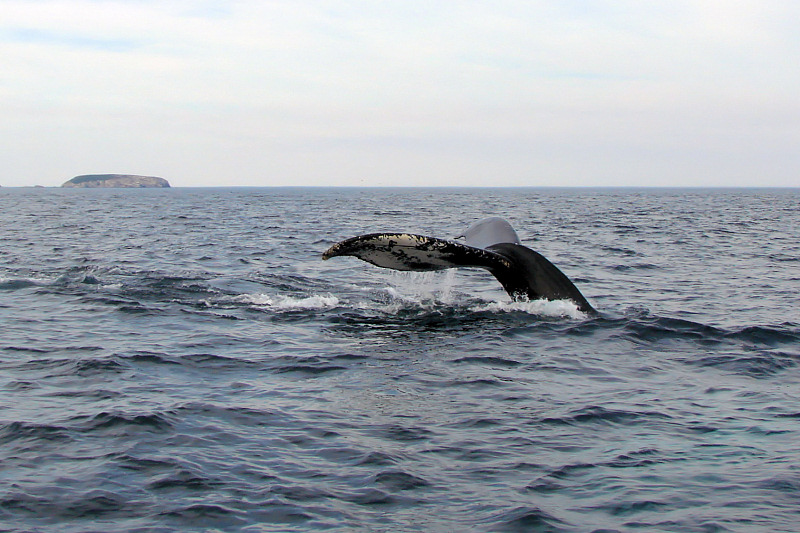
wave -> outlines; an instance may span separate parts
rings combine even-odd
[[[651,341],[660,338],[673,338],[694,339],[713,344],[726,343],[746,343],[756,345],[777,346],[800,343],[800,325],[786,322],[780,325],[756,325],[730,329],[679,318],[651,316],[650,317],[610,320],[610,324],[622,325],[631,336],[644,340]]]
[[[537,507],[520,506],[483,519],[478,521],[490,530],[493,531],[549,531],[547,532],[567,531],[571,526],[555,516]]]
[[[9,423],[0,425],[0,444],[7,446],[22,441],[34,442],[38,441],[51,442],[55,441],[64,442],[73,440],[67,428],[61,426],[41,423],[35,423],[20,421],[14,421]]]
[[[606,425],[634,425],[639,423],[643,420],[660,419],[670,419],[670,415],[656,411],[629,410],[619,409],[607,409],[601,406],[589,406],[573,411],[559,417],[545,417],[538,423],[557,425],[603,424]]]
[[[614,336],[641,345],[653,345],[660,342],[678,342],[679,351],[691,351],[698,346],[732,346],[735,357],[718,352],[708,358],[695,352],[686,356],[687,363],[699,366],[714,366],[755,376],[765,376],[796,366],[800,358],[796,348],[800,340],[800,328],[797,324],[753,325],[733,329],[685,319],[650,315],[648,310],[625,310],[621,316],[602,312],[597,316],[586,316],[572,301],[510,301],[498,292],[474,296],[461,290],[470,287],[469,274],[457,282],[455,270],[439,273],[391,273],[370,278],[360,284],[336,280],[321,279],[313,274],[253,272],[247,275],[229,276],[189,270],[172,271],[138,270],[116,265],[112,267],[77,266],[51,278],[33,273],[0,278],[0,290],[16,290],[36,285],[37,291],[77,296],[81,304],[109,306],[124,314],[161,319],[183,313],[216,319],[253,320],[253,311],[270,314],[270,319],[315,322],[328,326],[346,324],[356,335],[359,325],[374,328],[379,325],[390,330],[439,327],[454,331],[484,328],[510,336],[539,335],[544,324],[552,323],[558,334]],[[16,345],[1,346],[1,350],[32,349]]]
[[[4,278],[0,277],[0,291],[14,291],[31,287],[39,286],[43,281],[31,278]]]
[[[587,318],[571,301],[540,301],[512,302],[505,299],[473,298],[456,289],[456,271],[421,273],[388,273],[389,284],[381,287],[335,283],[311,275],[255,272],[246,277],[222,276],[202,271],[167,271],[135,269],[122,265],[109,266],[83,265],[69,268],[50,277],[0,278],[0,290],[17,290],[33,286],[48,292],[78,296],[84,302],[112,307],[125,314],[160,317],[179,311],[233,319],[245,318],[235,310],[253,310],[278,314],[303,312],[351,312],[390,317],[414,315],[431,315],[530,316],[581,320]]]
[[[690,365],[701,367],[713,367],[740,374],[758,378],[765,378],[791,368],[797,367],[800,362],[800,352],[792,352],[768,350],[764,351],[755,350],[755,353],[740,353],[709,355],[691,359],[686,361]]]
[[[73,418],[72,422],[76,423],[76,428],[82,432],[90,433],[95,432],[109,432],[117,434],[125,434],[142,431],[161,433],[171,432],[174,428],[174,422],[168,414],[160,413],[140,413],[134,414],[111,411],[104,411],[91,416],[82,415]]]

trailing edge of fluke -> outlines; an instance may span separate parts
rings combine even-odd
[[[464,238],[464,243],[408,233],[374,233],[350,238],[333,245],[321,255],[324,260],[339,256],[352,256],[380,267],[404,271],[432,271],[458,267],[476,267],[485,269],[492,273],[514,300],[529,299],[572,300],[581,312],[596,313],[594,309],[568,277],[542,255],[522,245],[515,231],[507,221],[498,217],[491,217],[474,223],[464,234],[455,238]]]

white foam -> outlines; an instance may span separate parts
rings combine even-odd
[[[312,309],[326,309],[335,307],[339,305],[340,301],[336,296],[330,295],[313,295],[305,297],[294,297],[282,295],[271,295],[261,293],[257,294],[244,294],[233,297],[234,301],[262,308],[281,310]]]
[[[541,299],[540,300],[504,302],[491,302],[471,307],[470,310],[476,312],[490,312],[494,313],[521,312],[527,313],[539,316],[566,317],[576,319],[585,319],[587,315],[578,309],[577,305],[573,302],[568,300],[555,300],[553,301]]]
[[[537,316],[584,319],[587,315],[579,310],[574,302],[568,300],[498,301],[486,301],[475,304],[473,299],[470,306],[465,302],[459,302],[458,294],[453,291],[454,279],[450,276],[445,276],[443,290],[430,290],[430,282],[437,279],[426,274],[415,278],[418,284],[408,283],[401,287],[390,285],[378,290],[379,296],[376,302],[374,297],[367,299],[358,298],[354,301],[345,301],[331,294],[315,294],[299,297],[261,293],[244,294],[222,298],[230,302],[246,305],[261,309],[277,311],[294,310],[320,310],[331,309],[344,305],[354,309],[371,310],[392,315],[408,310],[436,311],[455,307],[477,313],[525,313]],[[213,302],[202,302],[211,307]],[[374,289],[359,289],[375,291]]]
[[[404,300],[408,298],[404,297],[396,288],[389,286],[384,289],[384,290],[390,298],[400,300]]]

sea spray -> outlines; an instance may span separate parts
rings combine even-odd
[[[424,306],[430,306],[440,304],[452,304],[454,299],[453,292],[456,274],[454,270],[446,270],[444,271],[416,272],[405,272],[393,271],[389,273],[394,294],[400,299],[407,301],[412,301]]]

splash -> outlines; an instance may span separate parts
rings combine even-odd
[[[339,305],[340,301],[336,296],[330,295],[313,295],[305,297],[294,297],[282,295],[271,295],[263,294],[245,294],[234,297],[233,300],[238,303],[242,303],[260,308],[279,310],[325,309],[333,308]]]
[[[569,300],[555,300],[553,301],[541,299],[539,300],[525,301],[503,302],[495,301],[470,307],[470,311],[477,312],[504,313],[521,312],[539,316],[564,317],[575,319],[582,319],[587,318],[587,315],[578,309],[576,304]]]
[[[454,292],[456,271],[448,270],[441,272],[390,272],[392,287],[387,287],[386,291],[392,298],[409,303],[415,302],[425,306],[440,304],[448,305],[454,303],[455,297]]]

